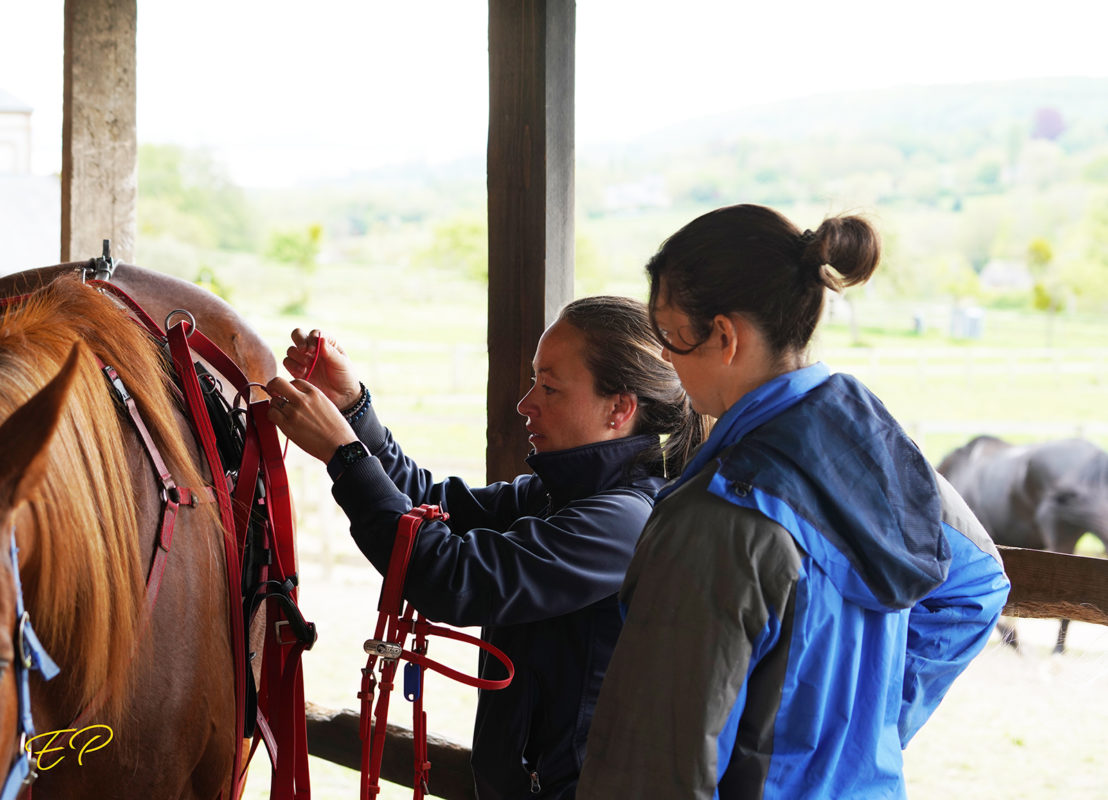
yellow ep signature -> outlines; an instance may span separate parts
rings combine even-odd
[[[28,753],[34,760],[36,769],[41,772],[54,768],[64,760],[71,751],[77,751],[77,764],[83,767],[83,759],[86,753],[94,752],[103,748],[113,739],[114,733],[109,725],[93,724],[80,729],[74,728],[63,729],[39,734],[28,740],[24,746]],[[52,759],[49,764],[44,764],[42,759],[47,756]],[[41,747],[35,744],[41,741]]]

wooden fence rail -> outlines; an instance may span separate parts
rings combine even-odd
[[[999,547],[1012,588],[1004,613],[1011,616],[1030,618],[1061,618],[1108,625],[1108,559],[1008,547]],[[360,770],[361,742],[359,735],[359,715],[357,711],[325,709],[308,702],[307,709],[309,752],[313,755],[355,770]],[[431,764],[431,795],[449,800],[471,800],[475,797],[469,765],[470,749],[466,746],[430,733],[428,740],[428,753]],[[383,756],[382,779],[412,788],[414,775],[412,763],[412,732],[405,727],[389,724]]]

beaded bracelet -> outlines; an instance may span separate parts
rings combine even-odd
[[[343,416],[351,423],[355,422],[363,416],[370,405],[371,397],[364,383],[360,383],[361,391],[358,399],[353,405],[342,411]]]

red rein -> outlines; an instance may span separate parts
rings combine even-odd
[[[502,689],[509,685],[514,675],[514,665],[502,651],[487,642],[454,629],[429,623],[402,599],[404,581],[417,533],[425,521],[449,518],[438,506],[422,505],[401,516],[379,602],[379,615],[374,637],[364,643],[368,657],[359,694],[362,701],[360,733],[362,739],[361,800],[372,800],[378,793],[390,695],[399,659],[405,659],[404,696],[413,704],[414,800],[421,800],[428,791],[428,777],[431,764],[428,759],[426,714],[423,710],[423,669],[428,668],[468,685],[487,690]],[[426,657],[428,635],[437,635],[476,645],[498,659],[507,669],[507,677],[499,681],[469,676]],[[378,681],[374,674],[377,659],[381,660],[381,692],[374,709],[373,702]],[[414,634],[412,650],[403,649],[408,634]]]

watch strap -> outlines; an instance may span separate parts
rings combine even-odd
[[[359,461],[370,456],[368,449],[362,441],[354,441],[338,447],[327,464],[327,471],[334,482],[348,468]]]

